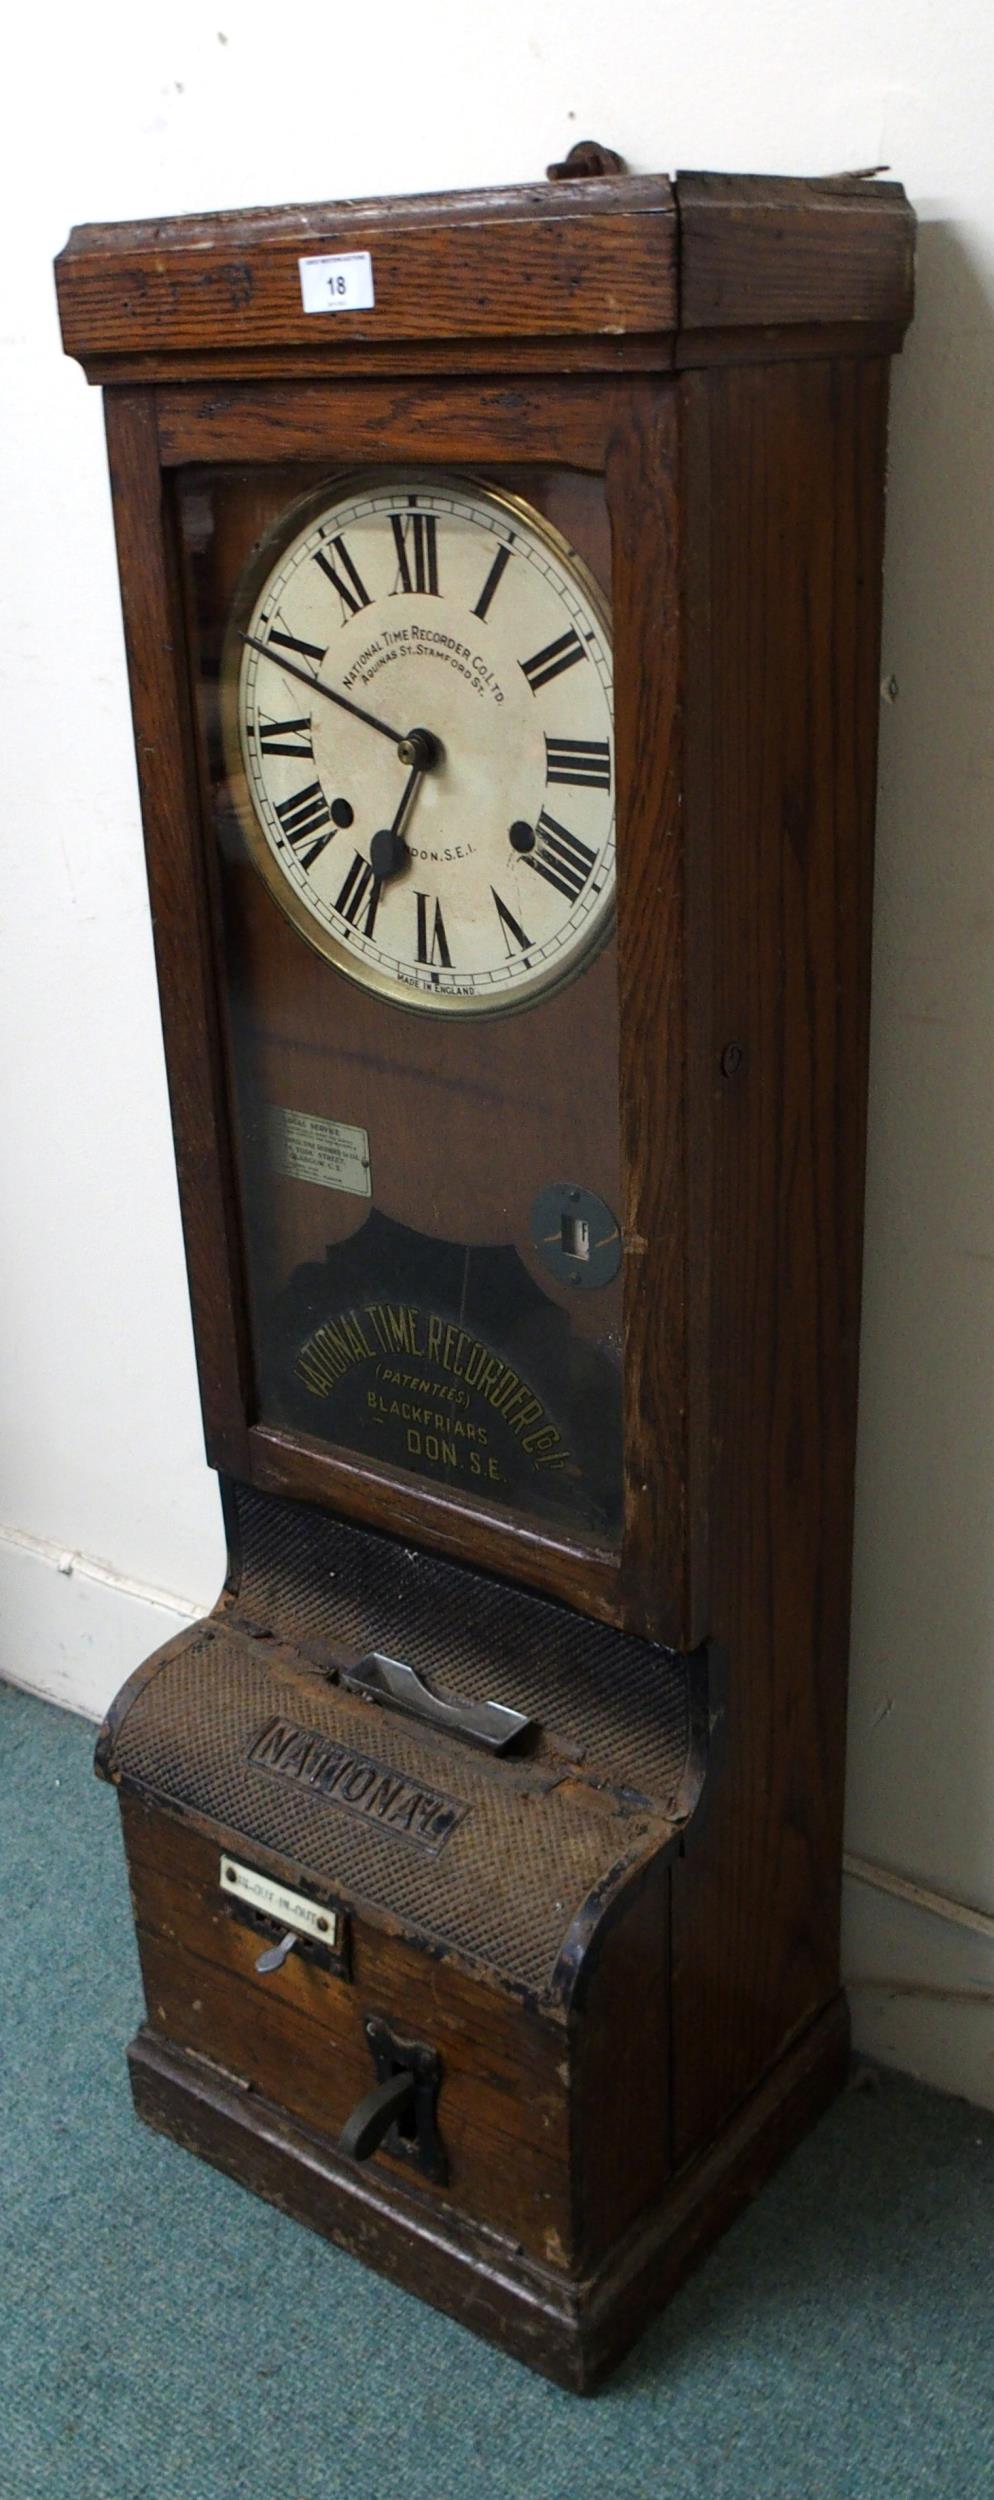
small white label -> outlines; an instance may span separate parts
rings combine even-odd
[[[243,1901],[289,1928],[294,1928],[333,1948],[337,1945],[339,1920],[337,1912],[285,1888],[260,1872],[222,1855],[220,1863],[220,1881],[224,1892]]]
[[[375,302],[371,256],[368,250],[343,254],[304,258],[298,261],[303,308],[306,313],[344,312],[371,309]]]
[[[269,1150],[272,1166],[285,1176],[367,1198],[371,1196],[371,1178],[368,1134],[365,1129],[317,1115],[271,1106],[268,1115]]]

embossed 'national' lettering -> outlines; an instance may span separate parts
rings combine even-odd
[[[386,1831],[414,1842],[434,1856],[469,1810],[465,1803],[424,1787],[319,1731],[303,1728],[281,1718],[273,1718],[256,1735],[248,1747],[248,1760],[259,1768],[294,1779],[329,1802],[369,1818]]]

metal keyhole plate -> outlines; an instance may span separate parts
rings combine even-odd
[[[579,1183],[551,1183],[536,1196],[529,1221],[532,1244],[548,1271],[559,1282],[587,1289],[602,1287],[614,1280],[620,1266],[622,1247],[617,1220],[603,1199]]]

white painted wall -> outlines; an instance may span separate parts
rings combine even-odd
[[[994,18],[985,0],[807,0],[503,0],[499,9],[389,0],[349,10],[329,0],[149,9],[97,0],[90,10],[20,10],[5,34],[4,258],[0,388],[3,710],[0,1311],[4,1336],[0,1468],[2,1666],[13,1679],[95,1711],[131,1663],[217,1588],[223,1561],[216,1492],[204,1469],[163,1082],[98,398],[60,354],[50,263],[73,221],[530,178],[587,132],[619,146],[632,166],[828,172],[890,163],[922,217],[918,321],[895,379],[884,672],[900,689],[883,713],[870,1180],[853,1678],[850,1850],[994,1914],[994,1116],[990,1084],[994,1014],[994,788],[991,445],[994,414]],[[866,2046],[994,2105],[994,1936],[851,1881],[846,1934],[858,2034]]]

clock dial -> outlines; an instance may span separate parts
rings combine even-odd
[[[227,764],[252,854],[277,901],[310,943],[355,980],[405,1006],[442,1014],[494,1013],[528,1003],[572,975],[609,932],[614,901],[612,676],[609,621],[601,592],[568,544],[526,505],[464,481],[377,477],[345,481],[294,507],[258,552],[234,602],[223,668]]]

